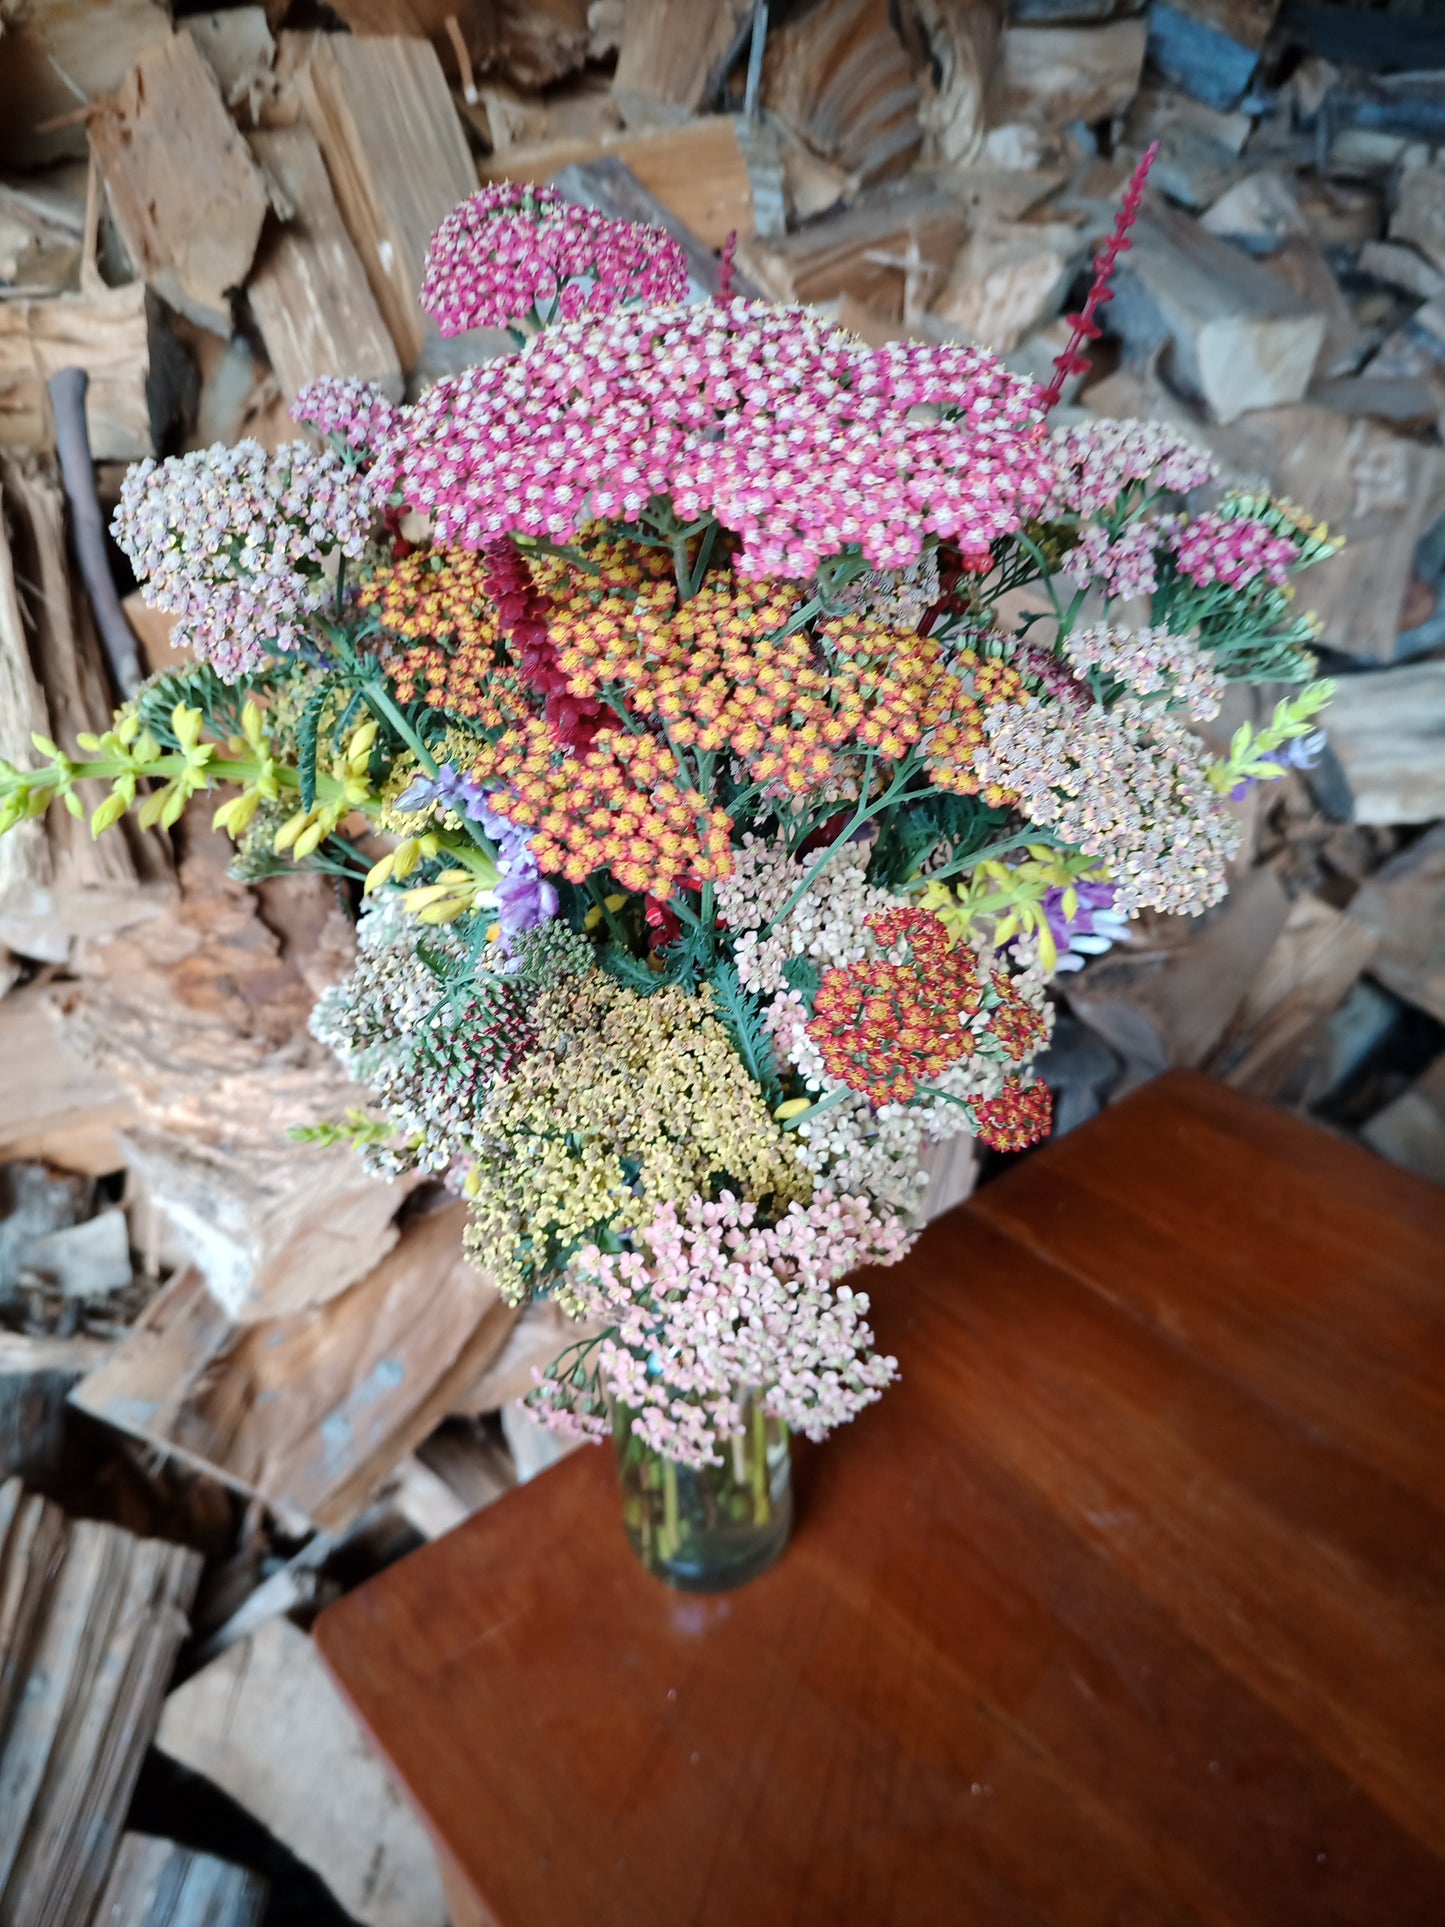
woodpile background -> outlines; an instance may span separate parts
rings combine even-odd
[[[1137,154],[1160,141],[1152,191],[1091,374],[1066,397],[1067,410],[1176,419],[1242,480],[1261,478],[1348,536],[1343,556],[1309,578],[1338,695],[1322,766],[1254,794],[1233,895],[1205,920],[1158,921],[1063,985],[1050,1076],[1065,1129],[1168,1064],[1197,1065],[1445,1182],[1445,17],[1431,0],[1013,0],[279,0],[202,12],[149,0],[0,0],[0,756],[23,761],[32,728],[66,741],[104,721],[114,695],[73,559],[46,379],[83,366],[99,495],[108,513],[128,461],[250,434],[270,446],[293,435],[286,406],[313,376],[362,373],[397,398],[498,343],[440,339],[415,300],[429,231],[481,179],[549,180],[607,211],[667,221],[688,245],[699,292],[717,287],[717,249],[735,231],[740,287],[816,305],[867,339],[975,340],[1045,376]],[[305,1028],[315,991],[347,967],[347,907],[324,876],[234,877],[202,810],[169,835],[117,832],[98,843],[61,811],[0,842],[0,1502],[0,1809],[19,1818],[0,1848],[0,1922],[254,1922],[290,1918],[437,1927],[445,1917],[426,1845],[321,1674],[305,1625],[335,1592],[538,1470],[549,1454],[515,1403],[559,1341],[551,1313],[513,1314],[459,1257],[458,1206],[368,1180],[345,1150],[297,1149],[284,1134],[357,1100]],[[171,663],[166,624],[127,600],[148,671]],[[1264,714],[1276,692],[1242,691],[1218,728]],[[938,1173],[938,1206],[968,1190],[971,1166]]]

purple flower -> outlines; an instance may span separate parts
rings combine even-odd
[[[1077,901],[1072,917],[1064,909],[1065,887],[1054,886],[1045,893],[1042,908],[1059,952],[1056,970],[1064,972],[1080,970],[1089,956],[1101,954],[1122,938],[1126,929],[1126,920],[1113,910],[1117,886],[1106,882],[1081,882],[1073,886]]]
[[[1308,735],[1292,738],[1278,748],[1267,752],[1268,759],[1286,768],[1309,770],[1315,768],[1327,742],[1326,732],[1316,731]],[[1240,802],[1261,779],[1247,775],[1230,791],[1230,801]]]
[[[478,781],[443,763],[432,778],[419,774],[396,802],[400,810],[418,810],[432,806],[451,811],[476,823],[496,848],[500,880],[495,891],[499,911],[500,941],[504,950],[516,936],[557,916],[560,902],[555,886],[540,876],[526,831],[494,812]]]

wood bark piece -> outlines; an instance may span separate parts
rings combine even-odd
[[[238,1327],[228,1319],[193,1271],[178,1277],[151,1303],[133,1332],[72,1395],[81,1409],[329,1531],[352,1522],[382,1487],[397,1463],[429,1434],[500,1350],[516,1315],[460,1252],[464,1207],[453,1206],[410,1222],[393,1251],[351,1288],[306,1312]]]
[[[372,1927],[446,1927],[447,1914],[433,1853],[425,1831],[329,1678],[310,1638],[286,1620],[273,1620],[246,1641],[231,1648],[170,1693],[156,1740],[161,1750],[219,1787],[321,1877],[349,1916]]]
[[[363,266],[343,223],[318,144],[308,128],[301,126],[259,132],[250,136],[251,152],[293,213],[263,247],[246,290],[267,352],[288,405],[307,382],[324,376],[359,377],[373,383],[394,401],[402,398],[403,376],[395,345],[373,297]]]
[[[87,611],[72,599],[61,490],[50,470],[32,461],[0,460],[0,543],[0,756],[21,767],[36,759],[29,735],[35,730],[73,753],[77,733],[108,728],[113,701]],[[64,963],[77,937],[108,935],[159,913],[175,898],[175,882],[167,840],[160,831],[140,832],[128,821],[99,841],[91,837],[88,825],[56,804],[41,821],[0,842],[0,940],[21,954]],[[85,798],[89,808],[99,801],[101,792]]]
[[[1331,767],[1342,775],[1346,793],[1344,809],[1326,792],[1331,811],[1365,824],[1422,824],[1445,817],[1445,661],[1428,662],[1342,678],[1327,716]]]
[[[611,158],[621,163],[705,249],[717,250],[732,231],[745,241],[755,230],[753,186],[748,162],[740,144],[737,123],[729,116],[700,117],[683,127],[648,134],[612,133],[601,137],[551,140],[536,146],[509,148],[479,162],[478,173],[482,181],[523,180],[538,183],[551,180],[565,168]]]
[[[895,27],[887,0],[839,0],[773,24],[772,14],[764,54],[760,97],[764,106],[813,152],[861,183],[899,170],[919,148],[924,137],[919,115],[921,99],[913,65]]]
[[[253,260],[267,208],[265,185],[223,102],[216,79],[190,35],[181,34],[142,55],[132,75],[92,122],[91,140],[108,192],[111,214],[137,275],[172,305],[198,323],[228,337],[232,332],[229,295],[244,282]]]
[[[1142,213],[1132,237],[1133,247],[1120,263],[1108,324],[1136,354],[1147,356],[1167,347],[1167,369],[1187,391],[1201,399],[1215,421],[1230,422],[1247,411],[1300,401],[1308,387],[1325,335],[1325,318],[1261,265],[1179,215],[1155,207]]]
[[[1445,1058],[1438,1058],[1429,1070],[1403,1093],[1377,1113],[1360,1129],[1365,1143],[1394,1164],[1445,1188]]]
[[[754,0],[625,0],[620,46],[612,91],[618,109],[629,128],[667,127],[681,124],[700,109],[721,75],[724,64],[745,33],[754,12]]]
[[[75,110],[118,89],[143,53],[169,42],[173,34],[169,7],[154,0],[107,0],[99,7],[90,0],[26,0],[4,8],[4,50],[0,57],[0,164],[31,169],[67,156],[84,157],[87,151],[86,122]],[[65,124],[42,129],[43,123],[66,117]]]
[[[1047,27],[1013,26],[1005,29],[990,99],[990,118],[995,126],[1019,122],[1059,135],[1071,121],[1095,122],[1124,112],[1138,91],[1146,44],[1146,27],[1142,20],[1121,20],[1097,27]]]
[[[1370,876],[1350,904],[1350,918],[1377,941],[1371,973],[1393,993],[1445,1023],[1445,828],[1437,826]]]
[[[30,1927],[64,1927],[91,1919],[115,1854],[134,1784],[156,1724],[199,1575],[200,1555],[180,1547],[138,1538],[116,1527],[87,1521],[72,1524],[49,1501],[26,1495],[18,1479],[0,1488],[0,1808],[7,1820],[0,1838],[0,1918]]]
[[[251,1871],[162,1839],[131,1833],[123,1836],[112,1873],[94,1917],[93,1927],[262,1927],[267,1898],[267,1882]]]
[[[738,259],[772,299],[815,303],[847,294],[887,319],[902,319],[911,289],[920,308],[948,274],[963,236],[965,219],[959,200],[946,186],[912,177],[874,189],[854,204],[774,243],[755,241],[739,248]]]
[[[1312,1065],[1305,1063],[1308,1043],[1344,999],[1375,951],[1375,939],[1359,923],[1308,893],[1293,903],[1279,936],[1248,984],[1245,997],[1208,1068],[1239,1090],[1267,1099],[1301,1102],[1307,1098]]]
[[[920,94],[918,117],[926,136],[929,157],[951,164],[973,161],[981,149],[987,125],[989,88],[999,60],[1008,9],[1005,0],[904,0],[898,11],[902,36],[911,53]]]
[[[476,174],[437,53],[424,39],[316,34],[297,50],[296,82],[308,123],[320,146],[340,210],[394,342],[404,371],[411,374],[430,350],[434,359],[468,359],[465,341],[445,345],[418,303],[429,238],[446,214],[476,189]]]

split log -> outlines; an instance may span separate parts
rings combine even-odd
[[[0,1489],[0,1807],[7,1819],[0,1841],[0,1918],[33,1927],[60,1927],[91,1920],[111,1867],[138,1772],[155,1727],[200,1572],[200,1555],[91,1521],[70,1524],[58,1508],[11,1481]]]
[[[733,231],[746,241],[756,230],[751,170],[739,140],[738,124],[729,116],[707,116],[673,130],[649,134],[618,133],[594,138],[550,140],[538,146],[510,148],[479,163],[481,180],[549,181],[567,168],[609,158],[620,162],[705,249],[717,250]]]
[[[495,0],[495,53],[490,64],[522,88],[543,88],[580,70],[594,56],[591,17],[596,10],[596,0]]]
[[[25,4],[4,7],[4,52],[0,59],[0,164],[30,169],[69,156],[84,158],[87,152],[85,105],[117,90],[143,54],[167,43],[173,37],[169,6],[154,0],[108,0],[100,7],[87,0],[25,0]]]
[[[972,230],[946,283],[930,304],[930,311],[975,342],[1000,354],[1010,354],[1027,336],[1057,315],[1072,277],[1087,250],[1087,237],[1068,223],[992,222]]]
[[[1377,946],[1371,971],[1391,992],[1445,1024],[1445,827],[1438,826],[1392,859],[1364,883],[1349,905],[1352,920],[1376,939]],[[1442,684],[1436,682],[1437,702]]]
[[[535,1300],[521,1309],[500,1348],[472,1380],[458,1388],[448,1415],[463,1417],[480,1417],[498,1412],[506,1405],[525,1398],[535,1385],[534,1371],[543,1371],[571,1345],[599,1335],[603,1327],[569,1318],[553,1300]]]
[[[418,36],[429,40],[449,77],[464,81],[458,43],[473,74],[497,59],[499,50],[497,9],[492,0],[336,0],[331,9],[355,36]],[[544,16],[551,10],[538,8]],[[547,79],[559,77],[549,73]]]
[[[1116,1095],[1121,1095],[1170,1066],[1201,1067],[1219,1046],[1252,982],[1284,929],[1290,904],[1273,870],[1264,866],[1249,873],[1230,898],[1199,925],[1169,932],[1173,947],[1151,955],[1130,954],[1133,945],[1092,963],[1067,989],[1069,1008],[1123,1058],[1126,1069]]]
[[[760,99],[810,151],[857,183],[875,180],[904,167],[921,146],[920,96],[913,65],[895,27],[887,0],[844,0],[813,8],[796,18],[770,25],[764,55]]]
[[[1445,1186],[1445,1057],[1441,1057],[1402,1094],[1378,1112],[1362,1127],[1360,1135],[1366,1144],[1393,1163],[1439,1185]]]
[[[901,36],[912,57],[920,98],[918,117],[927,138],[929,158],[952,164],[974,161],[981,150],[988,122],[989,92],[1002,51],[1008,9],[1005,0],[903,0],[897,11]]]
[[[964,217],[958,199],[947,187],[913,177],[872,190],[847,209],[827,216],[796,233],[770,243],[754,241],[738,249],[739,261],[771,298],[785,302],[817,302],[846,295],[890,319],[903,318],[906,306],[923,305],[949,272],[964,234]]]
[[[132,1833],[123,1836],[111,1877],[95,1914],[93,1927],[261,1927],[267,1904],[267,1883],[256,1873],[163,1839]]]
[[[1141,88],[1125,122],[1128,148],[1135,156],[1157,141],[1158,151],[1150,176],[1151,188],[1192,209],[1203,210],[1211,207],[1231,189],[1254,178],[1241,156],[1255,123],[1244,113],[1218,111],[1173,90],[1147,85]]]
[[[288,405],[307,382],[325,376],[357,376],[372,382],[393,400],[402,398],[403,377],[397,351],[340,214],[317,140],[307,127],[263,131],[250,136],[250,148],[267,179],[291,211],[284,227],[265,244],[246,290],[266,349]]]
[[[501,1349],[515,1316],[484,1277],[460,1254],[464,1207],[451,1206],[408,1223],[393,1251],[351,1288],[302,1314],[236,1327],[191,1271],[180,1275],[150,1304],[131,1335],[74,1390],[73,1402],[93,1416],[329,1531],[353,1522],[383,1487],[397,1464],[425,1439]]]
[[[1201,226],[1208,232],[1221,237],[1280,238],[1289,235],[1309,235],[1309,227],[1291,183],[1279,169],[1265,168],[1244,176],[1215,200],[1202,217]]]
[[[716,256],[655,197],[621,160],[611,155],[592,162],[564,167],[553,178],[553,184],[568,200],[594,208],[609,217],[663,228],[673,237],[686,257],[690,295],[694,299],[716,296],[721,286],[720,264]],[[734,293],[748,296],[757,292],[744,266],[740,264],[733,278]]]
[[[1133,249],[1121,262],[1108,323],[1136,356],[1147,358],[1167,349],[1167,371],[1220,422],[1230,422],[1246,412],[1301,400],[1307,388],[1325,336],[1325,318],[1264,267],[1183,217],[1158,207],[1145,210],[1135,228]]]
[[[318,1874],[350,1917],[371,1927],[446,1927],[448,1916],[435,1860],[426,1832],[328,1676],[312,1640],[285,1619],[274,1619],[177,1687],[167,1699],[156,1741],[161,1750],[218,1787]]]
[[[1445,273],[1445,161],[1436,160],[1432,165],[1408,168],[1400,177],[1396,205],[1390,220],[1389,233],[1392,240],[1410,243],[1438,270]]]
[[[1267,1100],[1303,1103],[1312,1096],[1309,1042],[1321,1033],[1325,1021],[1340,1005],[1375,951],[1375,939],[1359,923],[1308,893],[1294,901],[1278,938],[1247,986],[1246,995],[1208,1069],[1235,1087]]]
[[[426,362],[437,369],[477,357],[467,340],[445,345],[418,303],[430,235],[447,213],[475,190],[476,174],[438,57],[429,42],[419,39],[318,34],[281,37],[296,44],[295,80],[308,123],[319,144],[342,215],[395,344],[403,370],[409,374]]]
[[[1156,0],[1149,10],[1149,52],[1152,63],[1172,84],[1209,105],[1224,108],[1235,106],[1249,85],[1281,0],[1167,0]]]
[[[1338,799],[1327,786],[1322,793],[1331,814],[1368,824],[1415,824],[1432,822],[1445,815],[1445,661],[1426,662],[1342,678],[1326,719],[1329,739],[1329,769],[1343,780],[1344,795]]]
[[[83,170],[61,170],[61,179],[0,183],[0,294],[7,302],[20,296],[32,298],[56,295],[77,284],[85,231],[86,197]],[[82,174],[78,185],[72,180],[75,173]]]
[[[747,38],[754,10],[753,0],[626,0],[612,93],[619,111],[629,128],[676,127],[698,112],[717,88],[728,62]]]
[[[72,601],[61,491],[53,475],[33,462],[0,461],[0,533],[0,755],[20,767],[33,760],[32,730],[72,749],[78,732],[104,730],[111,720],[112,698],[86,608]],[[175,899],[175,884],[167,840],[161,831],[139,832],[129,820],[101,840],[92,839],[87,824],[55,805],[41,822],[20,826],[0,843],[0,940],[21,954],[65,963],[78,936],[104,936],[156,915]]]
[[[264,183],[223,102],[217,81],[190,35],[181,34],[142,55],[132,75],[94,118],[90,138],[106,185],[112,218],[137,275],[183,314],[225,336],[232,334],[229,294],[242,285],[251,266],[268,205]]]
[[[1324,332],[1314,370],[1316,378],[1331,378],[1349,374],[1359,366],[1370,346],[1320,245],[1309,234],[1289,234],[1272,251],[1261,257],[1262,264],[1282,281],[1302,302],[1313,305],[1324,320]]]
[[[420,1447],[416,1455],[402,1462],[387,1498],[392,1508],[426,1539],[437,1538],[512,1489],[517,1483],[516,1467],[505,1445],[474,1424],[454,1423],[444,1426]]]
[[[92,453],[97,461],[134,461],[155,453],[184,404],[186,379],[183,357],[157,305],[140,282],[44,298],[0,300],[0,449],[40,452],[55,447],[54,424],[47,387],[50,377],[64,367],[79,366],[87,372],[86,417]]]
[[[990,118],[994,127],[1020,122],[1060,137],[1070,121],[1092,123],[1119,115],[1131,104],[1139,87],[1147,32],[1143,20],[1120,20],[1097,28],[1011,26],[1005,31],[990,97]]]

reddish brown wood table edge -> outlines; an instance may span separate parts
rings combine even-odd
[[[800,1452],[800,1529],[780,1567],[731,1600],[684,1600],[644,1576],[626,1552],[606,1457],[581,1453],[352,1594],[317,1622],[323,1656],[437,1838],[462,1920],[530,1927],[580,1909],[590,1922],[973,1922],[1142,1920],[1436,1922],[1444,1917],[1441,1629],[1445,1622],[1443,1195],[1314,1130],[1192,1075],[1171,1073],[1020,1166],[929,1233],[903,1268],[871,1278],[881,1339],[903,1359],[904,1382],[820,1452]]]

